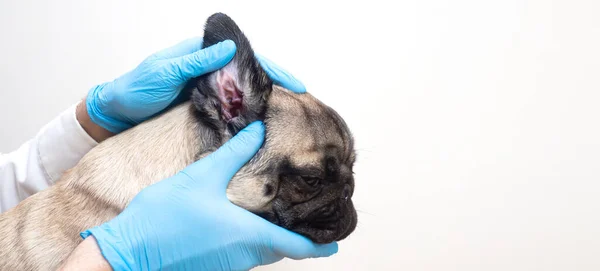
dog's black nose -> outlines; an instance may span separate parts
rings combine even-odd
[[[344,187],[342,194],[342,198],[345,202],[346,201],[350,198],[351,191],[351,188],[349,184],[346,184]]]

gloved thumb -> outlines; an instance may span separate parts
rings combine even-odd
[[[328,257],[338,252],[338,246],[337,242],[326,244],[316,244],[305,237],[272,224],[273,229],[271,232],[271,242],[275,253],[281,256],[297,260],[308,258]]]
[[[263,69],[272,80],[273,80],[274,84],[281,86],[296,93],[305,93],[306,89],[304,85],[297,79],[287,72],[282,68],[268,59],[256,53],[255,52],[255,56],[258,61]]]
[[[236,50],[236,46],[234,42],[230,40],[225,40],[209,47],[180,57],[174,58],[171,60],[173,65],[175,66],[173,70],[181,72],[180,76],[186,81],[199,76],[219,69],[226,65],[234,57]]]
[[[255,155],[262,145],[264,140],[265,130],[264,124],[260,121],[255,121],[242,130],[236,135],[213,153],[191,165],[182,171],[195,180],[203,177],[208,174],[212,177],[210,185],[216,185],[219,190],[225,191],[230,180],[237,172],[243,166]]]

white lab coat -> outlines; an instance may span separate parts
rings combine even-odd
[[[0,154],[0,213],[13,207],[26,198],[54,184],[66,170],[75,166],[82,157],[98,143],[87,134],[80,125],[75,116],[76,105],[73,105],[41,129],[35,137],[24,144],[16,151],[6,154]]]

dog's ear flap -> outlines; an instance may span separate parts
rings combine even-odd
[[[227,122],[228,126],[236,132],[251,122],[262,118],[267,99],[271,92],[273,83],[261,66],[256,58],[247,38],[233,20],[223,13],[216,13],[208,18],[205,27],[202,47],[205,48],[226,40],[232,40],[236,45],[236,53],[232,60],[223,68],[210,74],[199,77],[197,86],[205,95],[207,91],[217,96],[221,104],[221,119]]]

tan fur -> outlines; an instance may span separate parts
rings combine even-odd
[[[103,142],[86,154],[75,167],[67,171],[55,185],[26,199],[16,207],[0,215],[0,270],[55,270],[81,241],[79,232],[108,221],[120,213],[140,190],[147,186],[171,176],[196,160],[215,150],[206,148],[204,139],[199,137],[202,128],[194,119],[192,105],[188,102]],[[316,130],[322,131],[319,135],[339,144],[344,139],[331,128],[314,129],[313,125],[320,127],[331,125],[320,119],[312,120],[305,115],[305,109],[317,114],[326,107],[309,94],[295,95],[279,87],[275,87],[269,102],[266,142],[257,156],[234,177],[228,189],[228,196],[235,204],[253,211],[266,207],[271,199],[262,194],[263,185],[270,179],[255,173],[268,166],[268,161],[284,155],[292,155],[294,164],[316,163],[321,154],[313,150],[313,135],[307,134]]]
[[[136,127],[105,141],[94,148],[72,169],[67,171],[54,186],[30,197],[15,207],[0,216],[0,266],[0,270],[49,270],[57,267],[81,240],[79,232],[93,226],[98,225],[116,216],[141,189],[155,182],[171,176],[192,162],[197,152],[201,147],[196,137],[197,126],[193,121],[189,103],[180,106],[157,118],[141,124]]]

